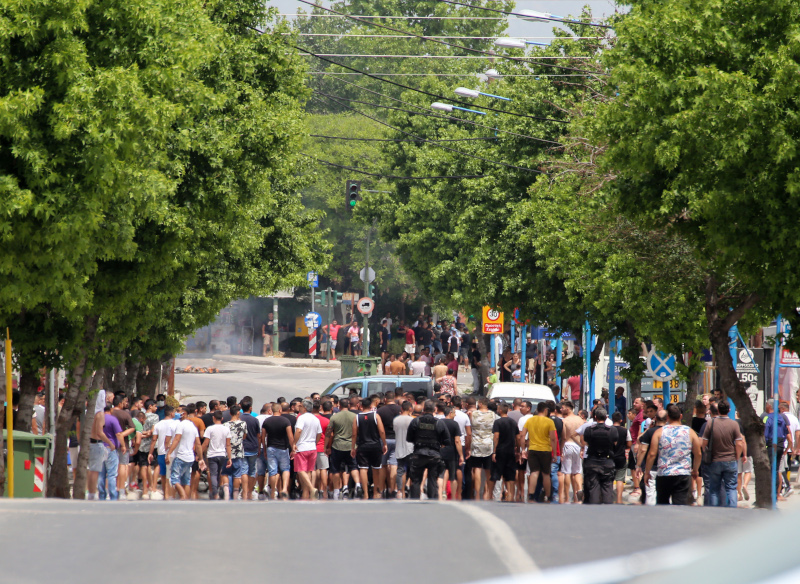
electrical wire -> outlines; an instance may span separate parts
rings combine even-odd
[[[367,34],[337,33],[304,33],[289,32],[285,33],[280,33],[284,36],[332,37],[344,38],[417,38],[412,35]],[[453,39],[476,40],[492,40],[508,38],[506,34],[505,36],[430,36],[427,38],[438,39]],[[566,38],[561,36],[525,36],[513,35],[512,38],[526,40],[558,40]],[[570,40],[597,40],[604,37],[570,37]]]
[[[540,174],[547,174],[539,169],[531,169],[501,162],[495,161],[447,147],[435,140],[427,139],[415,135],[377,119],[357,109],[340,102],[337,99],[326,96],[326,98],[342,107],[349,109],[369,119],[396,131],[411,137],[437,146],[443,149],[465,157],[513,169]]]
[[[308,136],[326,139],[332,139],[346,141],[388,142],[417,143],[424,141],[422,140],[409,139],[411,140],[397,139],[373,138],[369,138],[347,137],[311,134]],[[496,140],[496,137],[479,137],[475,138],[447,139],[437,139],[441,142],[476,141],[485,140]]]
[[[337,81],[347,84],[368,92],[411,107],[421,110],[421,112],[415,112],[419,115],[427,116],[449,120],[460,122],[488,129],[498,132],[532,140],[543,141],[543,139],[517,133],[507,130],[502,130],[488,125],[482,124],[463,118],[439,114],[433,114],[425,108],[398,98],[384,94],[379,92],[339,78],[336,78]],[[553,142],[553,144],[561,145],[559,143]]]
[[[322,57],[306,49],[293,45],[289,45],[303,52],[314,56],[319,59],[360,74],[387,83],[409,90],[424,94],[439,100],[451,101],[462,105],[472,107],[470,103],[455,99],[451,99],[443,96],[408,86],[386,79],[381,78],[374,75],[336,62],[325,57]],[[518,113],[494,108],[487,106],[483,106],[483,109],[499,113],[543,121],[561,123],[566,123],[566,120],[560,120]]]
[[[511,12],[456,1],[457,0],[438,0],[438,1],[450,4],[482,10],[513,16],[527,20],[529,20],[533,17],[521,13]],[[568,19],[541,16],[536,18],[538,20],[552,21],[560,23],[573,24],[577,24],[602,28],[611,29],[611,25],[605,25],[597,23],[593,23]]]
[[[497,58],[494,56],[487,56],[481,55],[475,56],[453,55],[397,55],[379,54],[325,53],[318,53],[317,56],[332,57],[349,57],[372,58],[408,58],[431,59],[492,59]],[[591,57],[576,57],[554,56],[539,57],[539,58],[552,60],[573,59],[591,59]]]
[[[413,115],[420,115],[425,117],[440,118],[445,118],[445,116],[441,116],[429,113],[430,112],[416,112],[400,108],[353,99],[330,95],[317,90],[311,90],[316,94],[326,97],[338,100],[342,100],[350,102],[357,103],[369,106],[404,112]],[[555,145],[560,145],[560,143],[544,139],[528,136],[527,138],[538,141]],[[492,129],[491,127],[487,126],[487,128]]]
[[[520,58],[497,54],[490,52],[454,44],[439,40],[423,35],[418,35],[412,32],[402,30],[376,23],[369,23],[329,8],[324,7],[307,0],[297,0],[297,1],[320,9],[329,12],[341,15],[351,20],[372,26],[415,37],[451,47],[513,61],[529,64],[530,58]],[[585,70],[565,67],[548,63],[538,63],[542,66],[593,74],[592,72]],[[599,75],[608,75],[604,73],[593,73]]]
[[[332,167],[339,168],[362,174],[369,176],[398,180],[429,180],[452,179],[465,179],[482,178],[486,175],[461,175],[439,176],[403,176],[389,175],[364,171],[353,167],[338,164],[317,158],[309,154],[301,153],[304,156],[321,163]]]
[[[458,77],[460,78],[469,77],[476,78],[476,73],[464,73],[460,74],[452,73],[385,73],[380,72],[371,74],[375,76],[426,77]],[[588,75],[574,74],[549,74],[509,75],[503,74],[502,78],[531,77],[549,77],[547,78],[575,77],[586,78]],[[350,75],[364,75],[364,73],[358,72],[309,71],[308,75],[335,75],[339,76]]]

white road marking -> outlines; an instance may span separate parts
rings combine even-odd
[[[534,561],[521,544],[508,524],[493,514],[474,504],[448,502],[447,504],[469,515],[483,530],[493,550],[500,560],[504,563],[510,574],[525,574],[538,573],[539,569]]]

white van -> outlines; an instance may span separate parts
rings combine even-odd
[[[535,410],[538,403],[543,401],[554,400],[553,392],[548,386],[539,384],[512,382],[499,382],[492,385],[487,395],[488,399],[501,399],[510,404],[514,399],[518,398],[526,401],[530,401]]]

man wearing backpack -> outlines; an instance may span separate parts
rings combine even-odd
[[[787,419],[784,415],[774,412],[773,402],[771,400],[766,402],[765,407],[765,412],[762,418],[765,424],[765,439],[768,457],[770,462],[771,473],[776,471],[773,466],[773,437],[775,429],[775,418],[777,415],[777,446],[774,459],[779,469],[784,455],[785,447],[788,447],[790,453],[793,449],[793,440],[789,430],[789,424]],[[786,500],[781,496],[779,488],[778,495],[778,500]],[[779,472],[778,477],[779,482],[782,482],[782,477]]]

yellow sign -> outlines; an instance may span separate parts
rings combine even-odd
[[[674,380],[670,380],[669,385],[670,389],[679,389],[680,385],[679,381],[676,379],[672,379]],[[653,389],[663,389],[663,383],[665,382],[659,381],[653,381]]]
[[[486,334],[502,334],[504,326],[504,313],[488,306],[484,306],[482,311],[483,333]]]
[[[675,404],[679,403],[679,395],[675,393],[671,393],[670,396],[670,403],[674,403]],[[662,400],[663,402],[663,395],[656,395],[652,397],[654,398],[658,398]]]
[[[305,325],[304,318],[303,316],[297,316],[295,323],[295,336],[302,337],[308,337],[309,333],[308,329]]]

